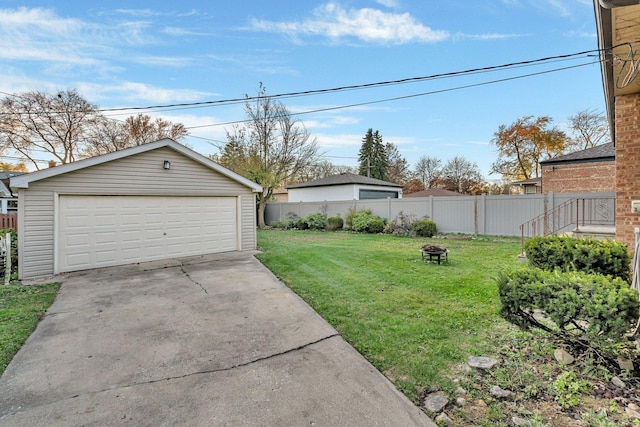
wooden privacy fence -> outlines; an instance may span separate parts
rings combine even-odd
[[[605,193],[555,193],[528,195],[495,195],[413,198],[366,200],[308,202],[282,203],[268,203],[264,218],[267,224],[283,219],[292,214],[302,217],[315,212],[323,212],[330,216],[340,215],[343,219],[350,209],[360,210],[369,208],[373,214],[391,220],[401,212],[414,215],[418,218],[427,216],[436,223],[439,231],[445,233],[457,233],[483,235],[521,236],[521,225],[570,200],[583,199],[615,199],[615,192]]]
[[[16,214],[0,214],[0,229],[7,229],[11,228],[13,229],[17,229],[18,223]]]

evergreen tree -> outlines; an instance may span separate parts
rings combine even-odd
[[[359,174],[361,175],[383,180],[388,180],[389,160],[383,142],[382,137],[376,129],[375,133],[370,127],[365,136],[359,154]]]

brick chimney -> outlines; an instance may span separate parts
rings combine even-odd
[[[56,166],[56,161],[52,160],[49,160],[48,163],[48,167],[51,168]]]

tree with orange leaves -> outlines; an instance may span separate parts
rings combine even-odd
[[[552,119],[547,116],[538,117],[526,116],[518,119],[509,126],[501,125],[495,134],[492,142],[499,152],[498,159],[492,164],[491,173],[501,173],[504,179],[510,180],[528,179],[541,176],[539,162],[556,157],[564,153],[572,141],[565,133],[551,126]]]

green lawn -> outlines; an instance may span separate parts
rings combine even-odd
[[[11,360],[34,329],[44,313],[54,300],[60,285],[57,283],[33,286],[17,285],[0,286],[0,375],[2,374]]]
[[[305,300],[402,391],[416,403],[426,391],[453,387],[447,375],[455,364],[466,360],[468,355],[491,355],[495,348],[488,336],[508,326],[497,314],[499,302],[493,278],[501,268],[516,265],[520,247],[516,239],[477,239],[468,241],[448,239],[415,239],[393,236],[322,232],[260,230],[258,234],[259,259],[284,282]],[[419,248],[426,243],[447,247],[450,251],[449,262],[441,265],[426,263],[421,260]]]

